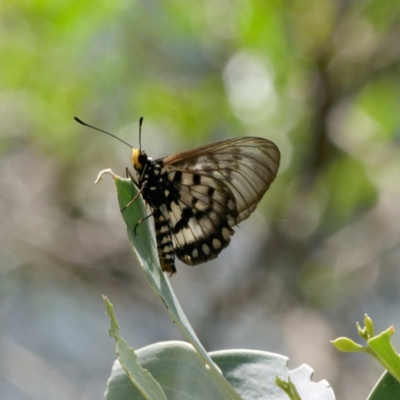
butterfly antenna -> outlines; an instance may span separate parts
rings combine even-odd
[[[141,151],[141,129],[143,122],[143,117],[140,117],[139,122],[139,151]]]
[[[133,148],[133,146],[132,146],[123,140],[116,136],[108,132],[93,126],[84,122],[77,117],[75,115],[74,120],[83,125],[91,128],[98,131],[109,135],[116,139],[125,144],[131,148]]]

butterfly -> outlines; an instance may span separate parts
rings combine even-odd
[[[224,248],[228,246],[234,232],[233,227],[250,216],[277,175],[280,161],[280,152],[276,145],[269,140],[257,137],[242,137],[213,143],[154,160],[139,148],[132,148],[131,159],[136,176],[132,175],[127,167],[127,175],[138,188],[143,198],[150,207],[151,213],[137,224],[136,228],[144,220],[152,216],[154,221],[159,259],[162,270],[171,274],[176,273],[175,256],[187,265],[197,265],[216,258]],[[143,119],[139,123],[139,139]],[[78,122],[85,124],[75,117]]]

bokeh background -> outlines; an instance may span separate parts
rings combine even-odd
[[[101,295],[108,295],[113,304],[125,339],[136,349],[158,341],[183,339],[158,298],[153,294],[132,253],[118,207],[112,179],[93,185],[99,171],[110,167],[121,176],[130,162],[130,148],[107,136],[80,126],[72,120],[75,115],[138,146],[138,117],[145,116],[141,146],[155,158],[222,139],[254,134],[274,141],[282,152],[282,162],[278,177],[254,214],[238,228],[231,244],[217,260],[192,268],[177,262],[178,273],[170,280],[188,317],[207,350],[250,348],[288,355],[290,369],[307,362],[315,371],[314,380],[328,379],[339,399],[365,399],[383,370],[371,357],[338,353],[328,341],[342,335],[357,339],[355,324],[368,312],[379,330],[400,324],[400,5],[397,0],[188,1],[126,0],[105,1],[49,0],[5,1],[0,4],[0,247],[0,398],[14,400],[101,399],[115,357],[113,340],[108,337],[109,322]],[[400,350],[400,338],[395,334],[392,341]]]

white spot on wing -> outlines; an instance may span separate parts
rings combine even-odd
[[[230,231],[225,227],[223,227],[221,232],[223,237],[226,241],[229,241],[230,239]]]
[[[191,262],[191,257],[189,255],[185,255],[182,259],[182,261],[188,264],[192,263]]]
[[[215,238],[214,238],[212,242],[212,244],[215,250],[216,248],[216,250],[219,249],[221,247],[221,243],[220,240],[219,240]]]

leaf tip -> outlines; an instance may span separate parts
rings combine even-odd
[[[107,169],[100,171],[96,180],[95,179],[95,184],[97,184],[103,179],[103,175],[106,174],[110,174],[113,178],[115,180],[117,176],[117,174],[116,176],[110,168],[108,169]]]

